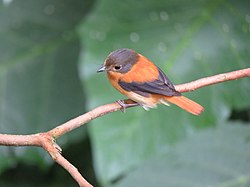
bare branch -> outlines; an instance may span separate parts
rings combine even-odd
[[[59,126],[47,132],[35,134],[27,135],[20,135],[0,134],[0,145],[9,146],[34,146],[41,147],[49,153],[52,159],[68,171],[74,179],[78,182],[79,186],[84,187],[92,187],[92,185],[88,183],[75,167],[61,155],[61,148],[53,141],[57,138],[83,125],[96,118],[116,111],[122,109],[120,105],[116,103],[107,104],[96,108]],[[238,70],[226,73],[216,75],[199,79],[188,83],[177,85],[175,87],[177,91],[182,92],[186,92],[193,91],[199,88],[231,80],[234,80],[250,76],[250,68],[245,68],[247,69]],[[126,102],[130,103],[134,101],[129,100],[126,100]]]
[[[199,88],[223,82],[232,80],[236,80],[241,78],[248,77],[250,76],[250,68],[245,68],[247,69],[238,70],[226,73],[224,73],[212,76],[199,79],[188,83],[177,85],[175,87],[177,91],[182,92],[188,92],[193,91]]]
[[[120,105],[119,105],[116,103],[111,103],[113,104],[108,104],[100,106],[86,113],[71,120],[53,129],[48,132],[52,136],[56,138],[66,133],[71,131],[76,128],[77,128],[86,123],[96,118],[104,115],[108,113],[114,112],[121,109]]]
[[[67,171],[68,171],[75,180],[76,181],[78,182],[79,186],[84,187],[92,187],[92,185],[86,181],[80,173],[75,166],[74,166],[67,160],[58,152],[55,152],[57,153],[53,155],[55,161],[60,165]],[[51,152],[49,152],[49,153],[52,157]]]
[[[40,146],[39,138],[39,134],[25,135],[18,135],[4,134],[0,134],[0,145],[9,146]]]

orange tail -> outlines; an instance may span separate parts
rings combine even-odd
[[[164,99],[171,103],[172,103],[187,111],[188,112],[189,112],[195,115],[198,115],[204,111],[204,108],[202,106],[195,102],[183,96],[174,96],[172,97],[165,97]]]

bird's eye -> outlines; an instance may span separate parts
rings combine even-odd
[[[116,71],[120,70],[122,66],[120,65],[115,65],[114,68],[115,72]]]

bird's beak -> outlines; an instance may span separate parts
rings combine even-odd
[[[99,73],[100,72],[106,71],[106,67],[104,65],[96,71]]]

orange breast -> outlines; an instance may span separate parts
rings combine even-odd
[[[128,92],[122,88],[120,86],[118,83],[121,78],[122,74],[120,73],[109,71],[111,72],[107,72],[107,75],[110,82],[114,88],[115,88],[120,92],[125,95],[127,95]]]

